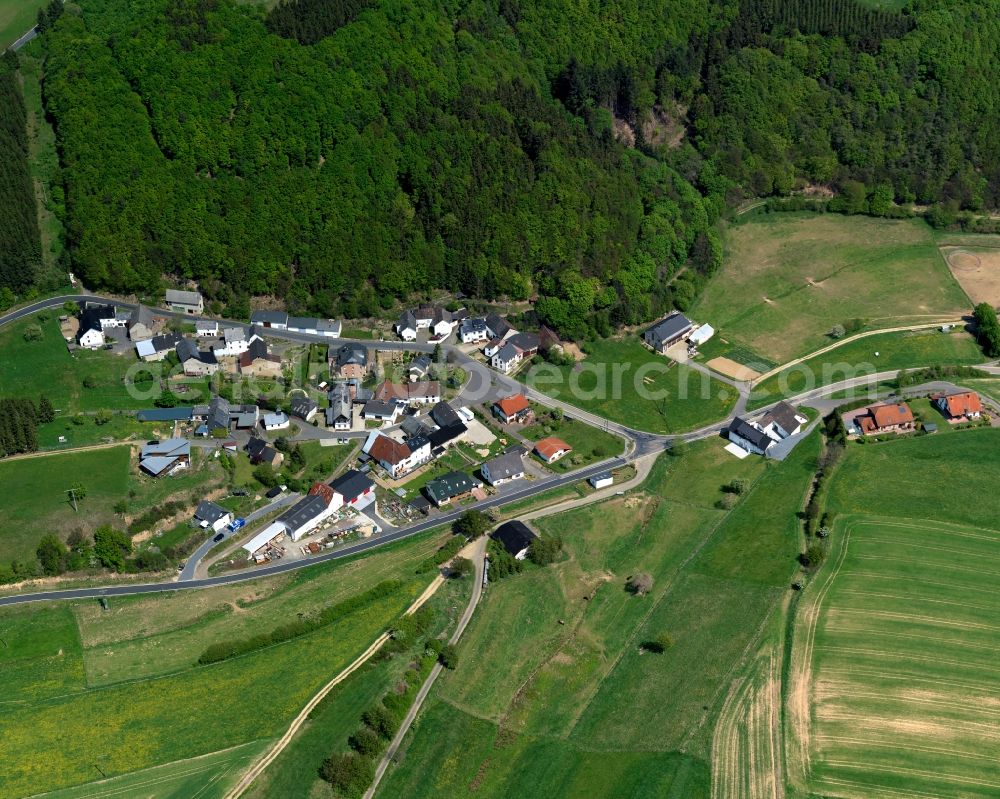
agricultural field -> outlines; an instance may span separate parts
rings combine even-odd
[[[832,566],[807,599],[796,628],[797,681],[791,707],[801,772],[812,792],[848,797],[891,795],[950,797],[993,796],[1000,792],[1000,768],[996,756],[1000,741],[996,698],[1000,690],[994,655],[1000,643],[1000,627],[993,623],[1000,608],[995,582],[1000,562],[1000,531],[930,521],[872,517],[844,517],[834,531],[841,547]]]
[[[58,412],[65,414],[108,409],[138,409],[151,407],[151,399],[131,397],[123,381],[130,368],[136,368],[139,363],[132,351],[121,355],[102,350],[79,350],[71,355],[59,330],[59,308],[6,326],[0,332],[0,386],[16,388],[16,396],[37,400],[41,394],[47,395]],[[24,333],[37,324],[43,333],[41,340],[27,341]],[[84,387],[84,380],[92,377],[93,387]]]
[[[735,404],[737,392],[732,387],[646,350],[637,336],[623,339],[609,339],[587,343],[587,358],[575,366],[556,367],[549,364],[540,365],[519,376],[533,389],[614,421],[634,428],[657,433],[676,433],[696,429],[724,418]]]
[[[757,407],[825,385],[884,371],[940,365],[972,365],[984,362],[985,357],[974,338],[965,331],[944,333],[939,330],[874,334],[845,344],[824,354],[795,365],[754,385],[749,406]]]
[[[941,257],[933,231],[921,220],[893,221],[859,217],[778,214],[754,218],[728,228],[725,266],[711,281],[689,315],[699,322],[711,324],[734,348],[742,347],[781,364],[830,343],[827,333],[836,325],[860,318],[870,330],[959,317],[970,312],[971,303]],[[873,285],[892,286],[891,290],[874,290]]]
[[[753,646],[772,619],[794,571],[800,531],[794,514],[802,505],[816,451],[813,436],[780,465],[753,458],[740,461],[723,452],[719,440],[700,441],[681,456],[661,458],[641,491],[537,521],[540,531],[562,536],[566,558],[548,569],[529,568],[490,587],[463,640],[459,668],[443,675],[403,752],[401,765],[389,772],[378,795],[415,797],[465,794],[472,789],[486,797],[520,795],[541,784],[551,796],[631,796],[708,797],[712,729],[747,648]],[[730,512],[719,507],[725,486],[740,477],[750,487]],[[634,596],[624,589],[628,576],[648,571],[654,584],[647,596]],[[646,651],[642,643],[665,634],[674,642],[662,655]]]
[[[415,576],[415,567],[444,541],[443,533],[429,533],[348,562],[319,565],[296,573],[217,589],[111,600],[108,612],[92,601],[0,610],[0,671],[8,687],[0,716],[7,766],[0,775],[0,795],[19,796],[82,785],[96,778],[94,763],[109,777],[131,774],[119,784],[139,786],[144,795],[155,795],[146,769],[164,767],[152,780],[183,780],[194,758],[248,746],[246,757],[278,735],[316,689],[364,650],[431,580],[429,575]],[[369,602],[310,634],[205,667],[195,663],[208,644],[268,631],[362,592],[391,577],[403,581],[399,589]]]

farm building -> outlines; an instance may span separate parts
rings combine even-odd
[[[713,337],[715,333],[714,328],[708,324],[703,324],[691,333],[688,339],[690,343],[696,346],[699,346],[705,343]]]
[[[174,311],[177,311],[188,314],[202,314],[204,311],[204,305],[202,295],[196,291],[189,291],[168,289],[165,296],[165,300],[167,307]]]
[[[537,539],[537,535],[521,521],[513,520],[500,525],[489,537],[501,544],[511,556],[518,560],[522,560],[526,558],[532,542]]]
[[[251,318],[251,325],[280,330],[287,330],[288,322],[288,316],[286,312],[280,311],[274,311],[260,310],[252,313]]]
[[[330,487],[341,496],[343,506],[361,510],[375,501],[375,485],[369,478],[359,471],[351,469],[329,483]]]
[[[168,439],[161,441],[147,443],[141,448],[139,466],[144,472],[154,477],[160,477],[171,473],[175,470],[185,468],[190,464],[190,443],[184,439]]]
[[[688,318],[679,312],[674,312],[658,322],[646,331],[643,336],[644,342],[656,352],[663,353],[672,345],[682,340],[690,333],[694,326]]]

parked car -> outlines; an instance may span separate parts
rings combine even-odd
[[[213,542],[217,542],[221,541],[225,538],[225,534],[221,532],[220,532],[213,538]]]

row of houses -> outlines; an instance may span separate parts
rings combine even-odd
[[[916,429],[917,423],[912,410],[906,402],[896,401],[874,404],[843,414],[843,421],[849,435],[864,436],[908,432]],[[950,424],[976,420],[982,417],[984,410],[981,399],[976,392],[963,390],[955,392],[943,392],[932,395],[930,399],[932,404]]]
[[[416,340],[420,330],[427,330],[430,340],[444,340],[451,336],[456,326],[468,317],[468,312],[463,308],[451,311],[441,306],[434,306],[426,305],[404,311],[394,325],[395,331],[403,341],[411,342]]]
[[[402,440],[374,430],[370,433],[362,448],[364,455],[379,464],[392,479],[398,479],[441,455],[450,446],[464,437],[468,429],[461,417],[448,403],[439,400],[430,411],[432,426],[415,417],[407,417],[404,421],[401,432]]]

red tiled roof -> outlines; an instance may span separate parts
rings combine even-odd
[[[882,428],[909,423],[913,423],[914,419],[912,412],[908,406],[904,403],[889,403],[872,406],[869,410],[870,415],[874,423],[877,428]]]
[[[379,435],[372,444],[369,454],[372,458],[380,462],[387,463],[394,466],[402,461],[412,453],[409,446],[404,443],[399,442],[387,436]]]
[[[309,495],[317,495],[322,497],[327,506],[333,504],[335,491],[328,485],[317,481],[309,490]]]
[[[535,445],[535,451],[547,461],[561,451],[568,452],[573,449],[567,443],[556,437],[549,437],[539,440]]]
[[[982,412],[982,406],[979,395],[975,392],[961,392],[943,396],[948,414],[953,417],[963,416],[976,414]]]
[[[530,408],[530,404],[523,394],[517,394],[498,400],[495,404],[506,417],[510,417]]]

